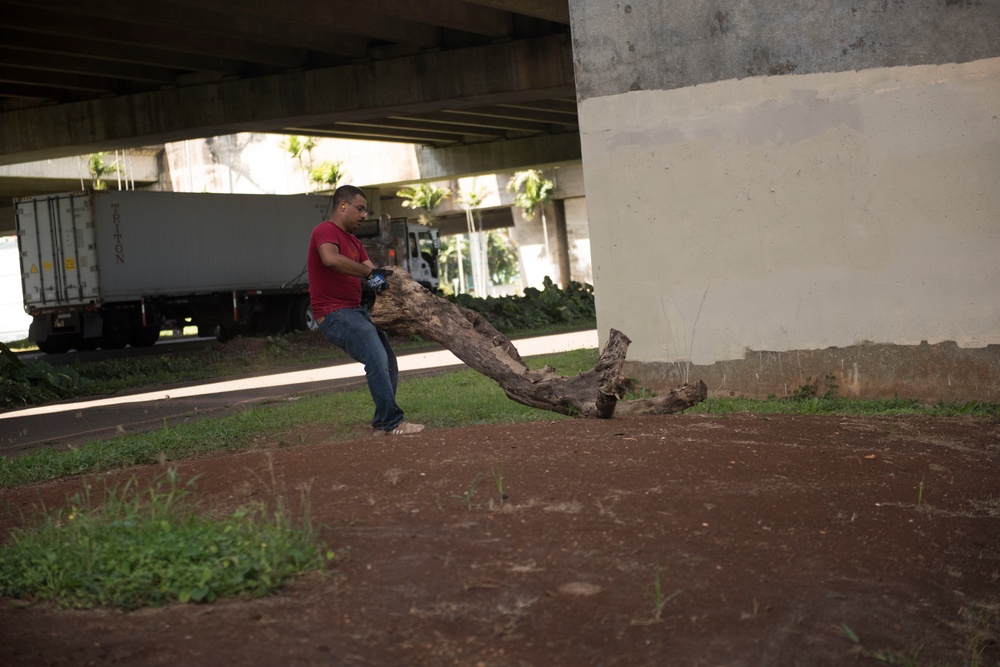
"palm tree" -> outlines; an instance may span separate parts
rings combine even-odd
[[[474,178],[471,188],[462,191],[456,199],[466,209],[467,229],[470,240],[470,253],[472,257],[472,264],[475,289],[478,296],[488,296],[488,287],[489,279],[487,245],[482,228],[482,217],[478,210],[481,206],[487,194]],[[474,219],[474,209],[479,224],[477,229]]]
[[[452,194],[450,189],[440,187],[427,183],[421,183],[405,187],[396,192],[396,196],[404,200],[402,204],[405,208],[421,209],[426,212],[419,217],[421,223],[427,224],[433,218],[432,211]]]
[[[534,218],[536,210],[540,210],[543,230],[544,247],[548,264],[552,263],[549,244],[544,206],[551,202],[555,186],[553,181],[543,178],[543,171],[530,169],[525,171],[516,172],[507,185],[507,190],[514,195],[514,204],[522,209],[522,216],[526,221]]]
[[[312,172],[312,151],[316,146],[316,140],[312,137],[302,137],[294,135],[290,135],[281,143],[281,147],[285,150],[295,159],[299,162],[299,168],[303,170],[307,176]]]
[[[344,176],[343,162],[339,161],[335,162],[324,161],[310,171],[309,175],[312,182],[316,187],[316,191],[326,191],[335,190],[339,182]]]
[[[105,158],[108,152],[97,152],[99,153],[90,154],[88,160],[88,170],[92,178],[92,185],[94,190],[102,191],[107,189],[107,184],[104,178],[108,174],[117,172],[118,168],[117,164],[110,166],[106,165]]]

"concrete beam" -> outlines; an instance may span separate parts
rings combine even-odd
[[[214,0],[211,4],[213,11],[220,11],[232,21],[234,17],[241,17],[264,34],[269,26],[274,27],[286,24],[310,34],[317,30],[326,37],[327,48],[319,48],[321,52],[338,48],[341,41],[351,45],[358,38],[369,38],[414,45],[424,48],[440,46],[440,32],[437,27],[401,17],[386,16],[377,12],[359,11],[349,3],[314,0],[295,0],[291,2],[275,3],[268,0]],[[178,15],[183,16],[194,15],[199,22],[206,9],[204,0],[169,0],[166,4],[176,6]],[[288,32],[294,36],[295,30]]]
[[[570,23],[569,4],[568,0],[465,0],[465,3],[509,11],[568,25]]]
[[[431,181],[490,173],[514,171],[580,161],[582,157],[580,137],[577,133],[561,134],[443,148],[417,148],[417,160],[421,181]]]
[[[0,164],[8,164],[247,131],[277,131],[290,126],[308,126],[402,114],[466,108],[544,98],[573,96],[575,87],[570,39],[568,35],[556,35],[345,66],[186,87],[78,103],[0,113]],[[427,72],[447,72],[447,76],[426,77]],[[577,152],[580,140],[574,135]]]
[[[87,159],[83,156],[73,157],[16,164],[17,165],[0,166],[0,179],[61,179],[90,181],[91,177],[88,171]],[[127,172],[130,180],[146,182],[155,182],[160,178],[157,154],[130,155],[122,156],[123,167]],[[115,158],[112,153],[105,160],[108,165],[114,163]]]
[[[1000,55],[1000,1],[947,0],[915,7],[912,3],[865,0],[855,3],[828,2],[821,0],[723,0],[715,4],[637,0],[610,5],[602,0],[579,0],[572,2],[572,20],[579,100],[640,90],[670,90],[718,81],[764,76],[859,71],[871,68],[969,62]]]
[[[0,236],[14,235],[13,199],[50,193],[76,191],[91,186],[92,178],[89,172],[86,157],[80,156],[5,166],[0,166]],[[122,178],[142,186],[157,182],[159,178],[158,157],[155,153],[131,154],[121,157],[123,170]],[[117,188],[118,174],[112,174],[106,180],[111,188]],[[106,161],[110,166],[114,161],[113,152]]]

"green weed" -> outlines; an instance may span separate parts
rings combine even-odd
[[[12,541],[0,550],[0,596],[52,602],[63,608],[115,607],[127,610],[174,601],[207,602],[226,596],[264,596],[298,575],[322,569],[325,561],[335,558],[318,540],[308,523],[297,528],[283,507],[270,511],[260,504],[245,506],[218,520],[197,514],[189,496],[194,479],[182,485],[174,470],[154,480],[146,490],[140,492],[134,479],[121,488],[106,489],[101,499],[93,501],[90,487],[70,498],[65,508],[43,512],[34,526],[12,531]]]
[[[841,624],[841,628],[846,637],[855,645],[857,651],[864,657],[885,665],[891,665],[905,667],[916,667],[918,664],[919,648],[907,654],[901,654],[890,649],[886,649],[878,651],[872,651],[865,648],[859,636],[849,627],[845,624]]]
[[[491,470],[491,476],[498,494],[500,507],[502,507],[504,502],[507,498],[504,492],[504,477],[503,466],[502,462],[497,464]]]
[[[653,620],[658,622],[662,620],[663,611],[667,603],[677,597],[683,590],[679,590],[675,591],[669,595],[665,594],[660,564],[658,559],[654,571],[654,578],[651,597],[653,602],[652,615]]]
[[[459,496],[464,500],[467,509],[471,510],[473,506],[473,500],[475,489],[481,478],[477,475],[472,481],[464,492]]]

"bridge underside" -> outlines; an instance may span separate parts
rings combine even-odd
[[[31,0],[0,0],[0,166],[249,131],[421,144],[420,159],[434,171],[472,173],[581,158],[567,0],[372,0],[364,1],[298,0],[282,3],[260,0],[125,0],[110,4],[96,0],[51,0],[41,6]],[[25,182],[0,178],[0,207],[24,193]]]

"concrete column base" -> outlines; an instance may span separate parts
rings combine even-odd
[[[983,348],[960,348],[955,342],[947,341],[932,345],[925,342],[918,345],[866,344],[820,350],[796,350],[780,352],[747,350],[744,359],[723,361],[708,365],[689,365],[684,362],[626,362],[625,372],[639,384],[656,391],[674,388],[687,380],[703,380],[709,388],[709,396],[786,397],[808,384],[815,385],[820,396],[831,388],[838,396],[854,398],[894,398],[915,399],[928,402],[1000,401],[1000,345],[989,345]]]

